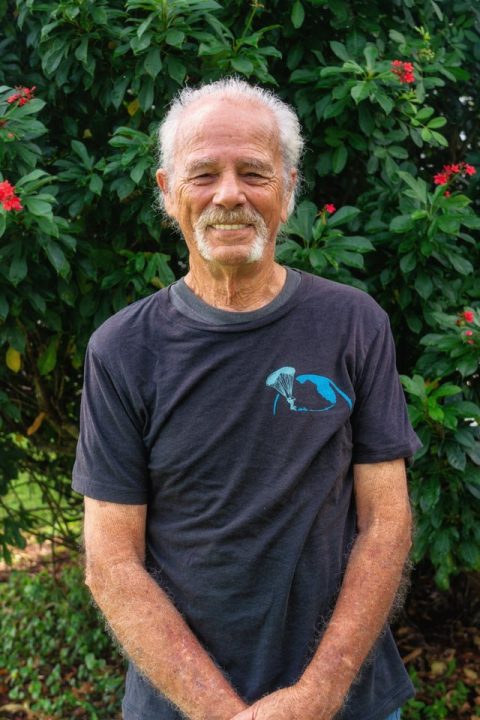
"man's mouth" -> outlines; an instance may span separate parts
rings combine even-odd
[[[241,230],[251,226],[248,224],[213,224],[209,226],[216,230]]]

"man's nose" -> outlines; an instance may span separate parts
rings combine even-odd
[[[231,209],[240,205],[242,205],[247,201],[241,185],[241,180],[234,172],[222,174],[218,180],[213,199],[214,204],[223,206],[223,207]]]

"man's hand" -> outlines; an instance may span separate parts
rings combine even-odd
[[[315,692],[309,694],[308,690],[300,684],[280,690],[266,696],[241,712],[235,715],[231,720],[332,720],[341,705],[341,698],[334,703],[333,698],[335,693],[329,692],[325,689],[315,688]]]

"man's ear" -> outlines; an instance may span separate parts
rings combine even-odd
[[[289,214],[289,209],[290,201],[295,190],[298,174],[296,169],[291,169],[290,173],[288,186],[284,194],[284,198],[282,207],[281,218],[282,223],[284,223],[288,220]]]
[[[170,193],[169,186],[168,176],[166,170],[161,168],[156,171],[156,181],[159,187],[161,192],[163,193],[165,210],[169,216],[174,217],[174,206],[172,194]]]

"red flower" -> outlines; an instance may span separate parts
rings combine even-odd
[[[36,86],[30,88],[24,87],[16,87],[17,92],[7,98],[7,102],[11,104],[18,101],[19,106],[23,106],[31,100],[33,99],[33,94],[36,89]]]
[[[3,207],[6,211],[17,210],[22,210],[23,208],[18,197],[14,195],[14,197],[6,199],[2,202]]]
[[[414,67],[412,63],[408,62],[403,62],[399,60],[394,60],[391,64],[391,69],[392,73],[396,75],[401,83],[410,84],[415,81],[414,72]]]
[[[464,162],[454,164],[444,165],[442,172],[437,173],[434,177],[434,184],[439,185],[447,184],[451,179],[453,177],[457,175],[474,175],[476,171],[475,167]]]
[[[23,208],[18,197],[15,194],[15,187],[11,185],[8,181],[0,182],[0,202],[6,211],[17,210],[22,210]]]
[[[469,337],[473,335],[473,331],[471,330],[466,330],[464,335]]]
[[[444,193],[444,197],[448,197],[447,198],[451,196],[451,192],[449,191],[445,191]]]
[[[463,313],[463,317],[465,321],[470,323],[474,321],[474,312],[472,311],[464,311]]]
[[[328,213],[331,214],[335,212],[336,210],[336,206],[330,203],[324,206],[324,210]]]
[[[434,177],[434,184],[439,185],[443,185],[448,183],[449,178],[447,174],[445,173],[437,173]]]

